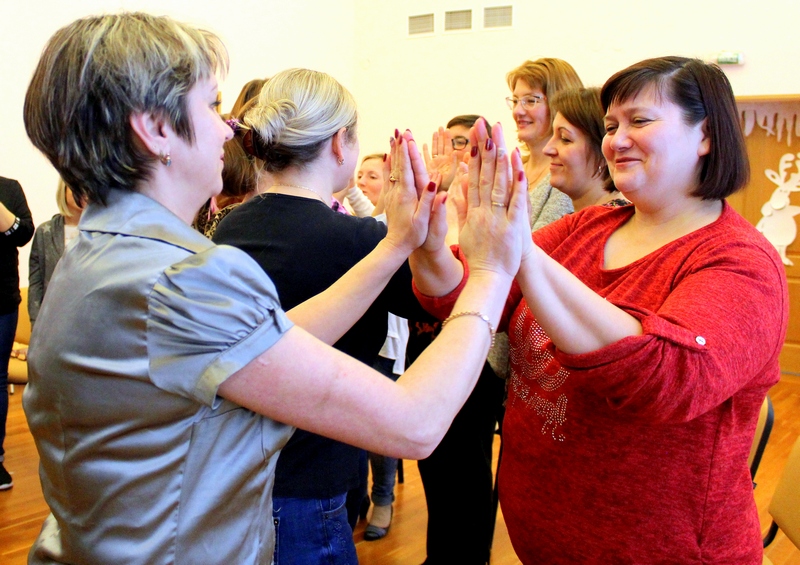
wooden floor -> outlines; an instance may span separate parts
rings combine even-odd
[[[26,555],[48,511],[42,496],[37,473],[38,458],[21,406],[21,387],[10,398],[10,408],[5,445],[6,453],[6,466],[14,478],[14,487],[7,491],[0,491],[0,565],[21,565],[26,563]],[[363,521],[356,529],[355,536],[359,559],[362,565],[419,565],[425,558],[425,529],[427,520],[424,495],[415,462],[405,461],[405,484],[398,486],[396,491],[395,516],[389,535],[380,541],[370,542],[363,541]],[[800,435],[800,377],[784,376],[783,380],[770,392],[775,408],[775,425],[756,478],[758,484],[755,493],[763,530],[767,530],[770,520],[766,509],[794,440]],[[510,544],[501,513],[498,519],[491,565],[511,565],[520,563]],[[775,565],[800,565],[800,553],[782,533],[766,552]]]

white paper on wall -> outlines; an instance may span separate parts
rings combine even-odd
[[[737,105],[739,110],[745,136],[749,136],[756,125],[765,130],[768,136],[776,136],[778,142],[782,140],[785,132],[787,145],[791,145],[793,137],[800,137],[800,120],[796,119],[800,111],[800,103],[740,102]]]
[[[765,175],[777,186],[769,200],[761,208],[762,217],[756,225],[756,229],[762,233],[775,247],[785,265],[793,265],[792,261],[786,256],[786,249],[795,240],[797,233],[797,226],[794,217],[800,214],[800,206],[793,206],[790,202],[790,193],[800,191],[800,154],[787,153],[781,157],[778,172],[769,169],[765,170]],[[796,172],[789,172],[794,164]]]

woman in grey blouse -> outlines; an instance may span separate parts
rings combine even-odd
[[[330,347],[365,310],[394,272],[425,240],[434,192],[415,185],[412,161],[422,163],[410,137],[395,144],[387,203],[389,233],[377,248],[326,292],[284,313],[270,279],[244,252],[214,244],[188,226],[201,205],[221,189],[223,145],[233,132],[219,117],[216,73],[227,69],[227,53],[217,36],[165,18],[131,13],[83,18],[56,32],[46,46],[25,97],[24,122],[30,139],[47,156],[86,207],[76,242],[68,248],[52,278],[32,336],[24,408],[40,454],[43,493],[52,511],[31,551],[29,563],[269,563],[272,555],[271,488],[277,454],[296,426],[380,453],[407,458],[425,457],[439,441],[476,380],[519,260],[521,246],[511,224],[524,210],[523,197],[512,197],[508,208],[491,204],[492,196],[508,201],[507,188],[476,187],[461,244],[473,268],[452,319],[428,352],[395,383]],[[451,287],[464,281],[450,275],[429,282]],[[357,146],[345,158],[357,159]]]
[[[534,61],[527,61],[507,74],[507,82],[512,95],[506,99],[517,127],[518,138],[526,146],[525,171],[529,187],[531,229],[536,230],[573,211],[572,200],[565,194],[550,185],[550,159],[542,152],[552,133],[552,118],[549,108],[549,99],[562,90],[568,88],[578,88],[582,86],[580,79],[572,66],[564,60],[552,58],[541,58]]]

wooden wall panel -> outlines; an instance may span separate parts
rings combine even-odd
[[[741,97],[737,99],[745,130],[751,130],[746,137],[751,169],[751,178],[748,187],[731,197],[728,202],[755,226],[762,217],[761,209],[778,186],[765,175],[767,168],[778,172],[781,157],[787,153],[800,154],[800,137],[795,130],[800,126],[800,95],[792,96],[758,97]],[[787,337],[781,356],[781,368],[784,373],[800,374],[800,236],[787,248],[787,255],[795,264],[785,267],[789,286],[790,304],[790,319]],[[790,197],[792,205],[800,205],[800,192]],[[796,166],[792,166],[789,172],[798,172]],[[794,218],[800,222],[800,215]]]

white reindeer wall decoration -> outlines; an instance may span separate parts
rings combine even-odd
[[[780,160],[779,173],[769,169],[765,170],[766,175],[777,187],[770,198],[761,208],[762,217],[756,225],[756,229],[764,235],[775,247],[785,265],[793,265],[792,261],[786,256],[786,249],[795,240],[797,233],[797,227],[794,217],[800,214],[800,207],[790,205],[790,193],[800,191],[800,153],[796,155],[789,153],[782,156]],[[798,171],[788,175],[789,170],[794,163]]]

